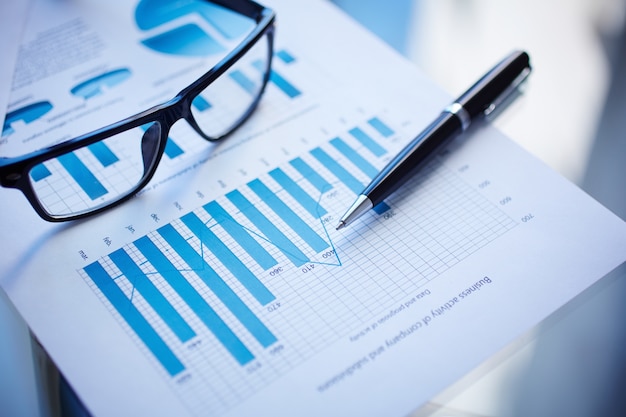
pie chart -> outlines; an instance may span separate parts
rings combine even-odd
[[[207,2],[191,0],[179,1],[174,3],[170,0],[141,0],[135,9],[135,20],[138,28],[150,35],[140,42],[154,51],[166,54],[195,57],[211,55],[224,52],[227,48],[224,43],[235,39],[247,33],[255,25],[252,20],[220,6]]]

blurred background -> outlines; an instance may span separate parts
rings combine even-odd
[[[493,122],[513,140],[590,194],[622,218],[626,219],[626,34],[624,27],[626,0],[332,0],[341,8],[418,66],[452,96],[458,95],[489,68],[513,49],[524,49],[530,54],[533,70],[524,94]],[[542,324],[416,412],[412,417],[581,416],[622,415],[626,406],[626,339],[625,308],[621,299],[626,292],[626,265],[618,269],[560,310]],[[29,416],[84,415],[71,392],[55,373],[4,294],[0,290],[0,340],[12,342],[0,344],[0,416]]]
[[[336,4],[414,63],[453,97],[459,95],[489,68],[513,49],[524,49],[530,54],[533,70],[522,96],[494,120],[493,124],[521,146],[580,187],[622,218],[626,220],[626,32],[624,28],[626,0],[333,0]],[[561,309],[542,324],[416,412],[411,417],[582,416],[623,415],[626,408],[626,310],[622,299],[626,291],[626,264],[622,266]]]

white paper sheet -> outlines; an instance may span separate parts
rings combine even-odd
[[[0,6],[0,38],[4,40],[1,50],[3,58],[0,62],[0,110],[5,112],[11,91],[11,83],[23,28],[27,19],[29,7],[31,2],[28,0],[17,2],[3,2]]]
[[[325,415],[406,415],[518,337],[626,259],[626,227],[624,222],[489,126],[477,126],[440,153],[421,174],[378,209],[341,232],[333,230],[338,218],[373,174],[447,104],[450,99],[406,61],[323,1],[269,1],[279,14],[274,69],[293,89],[272,81],[258,111],[242,130],[217,146],[206,144],[181,122],[170,133],[183,152],[163,161],[155,179],[137,198],[97,217],[63,225],[42,222],[17,191],[3,189],[1,284],[90,411],[96,416],[141,415]],[[196,65],[176,57],[160,57],[138,44],[146,35],[130,24],[123,27],[129,51],[119,56],[105,48],[102,55],[80,65],[111,69],[123,64],[136,75],[149,57],[160,60],[166,69]],[[58,104],[36,123],[16,125],[14,139],[43,132],[77,103],[63,92],[84,73],[83,68],[69,68],[42,82],[56,84],[57,90],[45,90]],[[151,92],[145,103],[179,88],[180,79],[150,90],[160,68],[152,66],[153,80],[105,92],[100,100],[122,100]],[[37,135],[39,144],[77,132],[79,128],[68,122],[53,136]],[[114,10],[132,20],[134,3],[120,2]],[[118,110],[107,107],[88,123],[113,119]],[[86,8],[80,18],[88,31],[106,25],[86,19]],[[15,140],[8,153],[32,146]]]

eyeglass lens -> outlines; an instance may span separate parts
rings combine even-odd
[[[52,158],[33,167],[28,174],[35,196],[44,210],[52,217],[59,219],[67,218],[96,210],[116,202],[135,190],[147,173],[154,168],[164,127],[155,122],[127,130],[101,141],[56,158]],[[237,126],[257,101],[262,90],[264,77],[269,68],[268,57],[269,43],[265,35],[236,63],[192,100],[191,112],[199,128],[208,136],[214,138],[228,133]]]
[[[216,138],[226,134],[239,124],[240,120],[250,109],[260,96],[263,86],[263,80],[268,68],[268,54],[269,44],[267,39],[263,36],[248,52],[223,74],[212,83],[193,100],[191,108],[192,115],[201,131],[209,137]]]
[[[36,165],[29,171],[29,179],[36,197],[46,212],[51,216],[57,218],[65,218],[92,211],[121,199],[136,188],[154,161],[160,140],[160,126],[157,121],[142,126],[127,130],[101,141]]]

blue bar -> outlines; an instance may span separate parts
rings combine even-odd
[[[270,77],[270,81],[272,82],[290,98],[294,98],[300,95],[302,93],[296,87],[291,84],[284,78],[274,70],[271,70]]]
[[[287,51],[283,49],[283,50],[278,51],[276,52],[276,56],[282,60],[285,64],[290,64],[294,62],[295,58]]]
[[[385,124],[379,119],[376,117],[374,117],[367,121],[371,126],[379,132],[382,136],[387,137],[388,137],[394,134],[394,131]]]
[[[84,270],[116,310],[168,372],[172,376],[181,372],[186,368],[184,366],[150,324],[124,294],[122,291],[98,262],[94,262],[84,268]]]
[[[186,215],[181,218],[183,222],[217,258],[254,297],[261,305],[266,305],[275,299],[275,297],[242,262],[193,212]]]
[[[378,157],[382,156],[388,152],[368,135],[359,128],[355,127],[348,132],[354,137],[371,152]]]
[[[57,158],[62,165],[86,194],[87,194],[92,201],[108,193],[107,189],[102,185],[94,175],[74,153],[70,152]]]
[[[102,94],[104,91],[103,87],[113,88],[114,87],[128,79],[131,75],[131,71],[126,68],[119,69],[104,73],[83,82],[71,88],[70,93],[76,96],[81,97],[86,100]]]
[[[211,108],[212,107],[210,103],[203,97],[199,95],[193,99],[192,104],[198,111],[203,112]]]
[[[38,182],[51,175],[51,173],[43,163],[40,163],[32,168],[30,172],[30,175],[33,180],[33,181]]]
[[[33,103],[17,109],[6,114],[3,129],[7,129],[13,123],[17,121],[22,121],[27,124],[39,119],[48,112],[53,109],[53,105],[47,101],[42,101],[40,102]]]
[[[133,243],[158,272],[170,285],[189,306],[234,358],[242,365],[255,358],[243,343],[179,271],[148,237],[144,236]]]
[[[301,93],[297,88],[290,83],[278,73],[270,68],[270,81],[273,83],[289,97],[294,98],[300,95]],[[254,61],[253,65],[260,71],[265,71],[265,66],[263,61]]]
[[[216,201],[212,201],[203,207],[217,223],[252,257],[265,271],[277,265],[277,261],[246,231],[244,227],[236,222]]]
[[[247,184],[270,208],[296,232],[312,249],[318,253],[328,248],[329,244],[323,239],[301,218],[294,212],[281,200],[264,184],[260,180],[256,179]]]
[[[319,191],[322,193],[326,192],[332,189],[332,185],[329,183],[306,163],[306,162],[299,157],[298,157],[290,161],[290,164],[308,181]]]
[[[184,152],[172,139],[168,137],[164,151],[167,156],[171,159],[172,159],[184,153]]]
[[[280,249],[283,254],[297,267],[301,266],[307,262],[308,258],[275,226],[254,206],[237,190],[235,190],[225,195],[265,236],[273,244]]]
[[[273,170],[268,174],[282,187],[315,218],[319,218],[328,212],[292,179],[281,169],[279,168]]]
[[[124,249],[119,249],[109,255],[109,257],[145,299],[161,318],[183,343],[193,338],[196,334],[169,302],[130,257]]]
[[[254,82],[247,77],[244,73],[238,70],[234,70],[229,73],[230,77],[241,87],[247,92],[252,95],[256,95],[258,89]]]
[[[14,133],[15,131],[11,125],[8,121],[5,121],[1,133],[1,137],[3,137],[3,138],[10,135]]]
[[[390,207],[383,201],[373,207],[373,210],[379,215],[380,215],[390,210]]]
[[[364,190],[364,185],[320,148],[319,147],[311,150],[311,154],[337,177],[342,182],[351,190],[356,194],[360,194]]]
[[[274,343],[277,339],[271,332],[254,314],[212,268],[174,228],[171,223],[158,229],[158,233],[172,246],[187,264],[201,263],[202,267],[194,271],[206,284],[233,314],[258,341],[262,346],[267,347]]]
[[[337,137],[331,140],[330,143],[349,160],[353,163],[363,172],[371,178],[375,177],[378,174],[379,170],[371,164],[341,139]]]
[[[103,141],[101,141],[87,146],[91,152],[98,160],[101,164],[105,167],[109,166],[118,161],[119,159]]]
[[[8,136],[14,133],[15,131],[12,124],[18,121],[21,121],[27,124],[39,119],[53,108],[53,105],[47,101],[43,101],[41,102],[33,103],[17,109],[6,114],[1,132],[1,136],[4,137]]]

